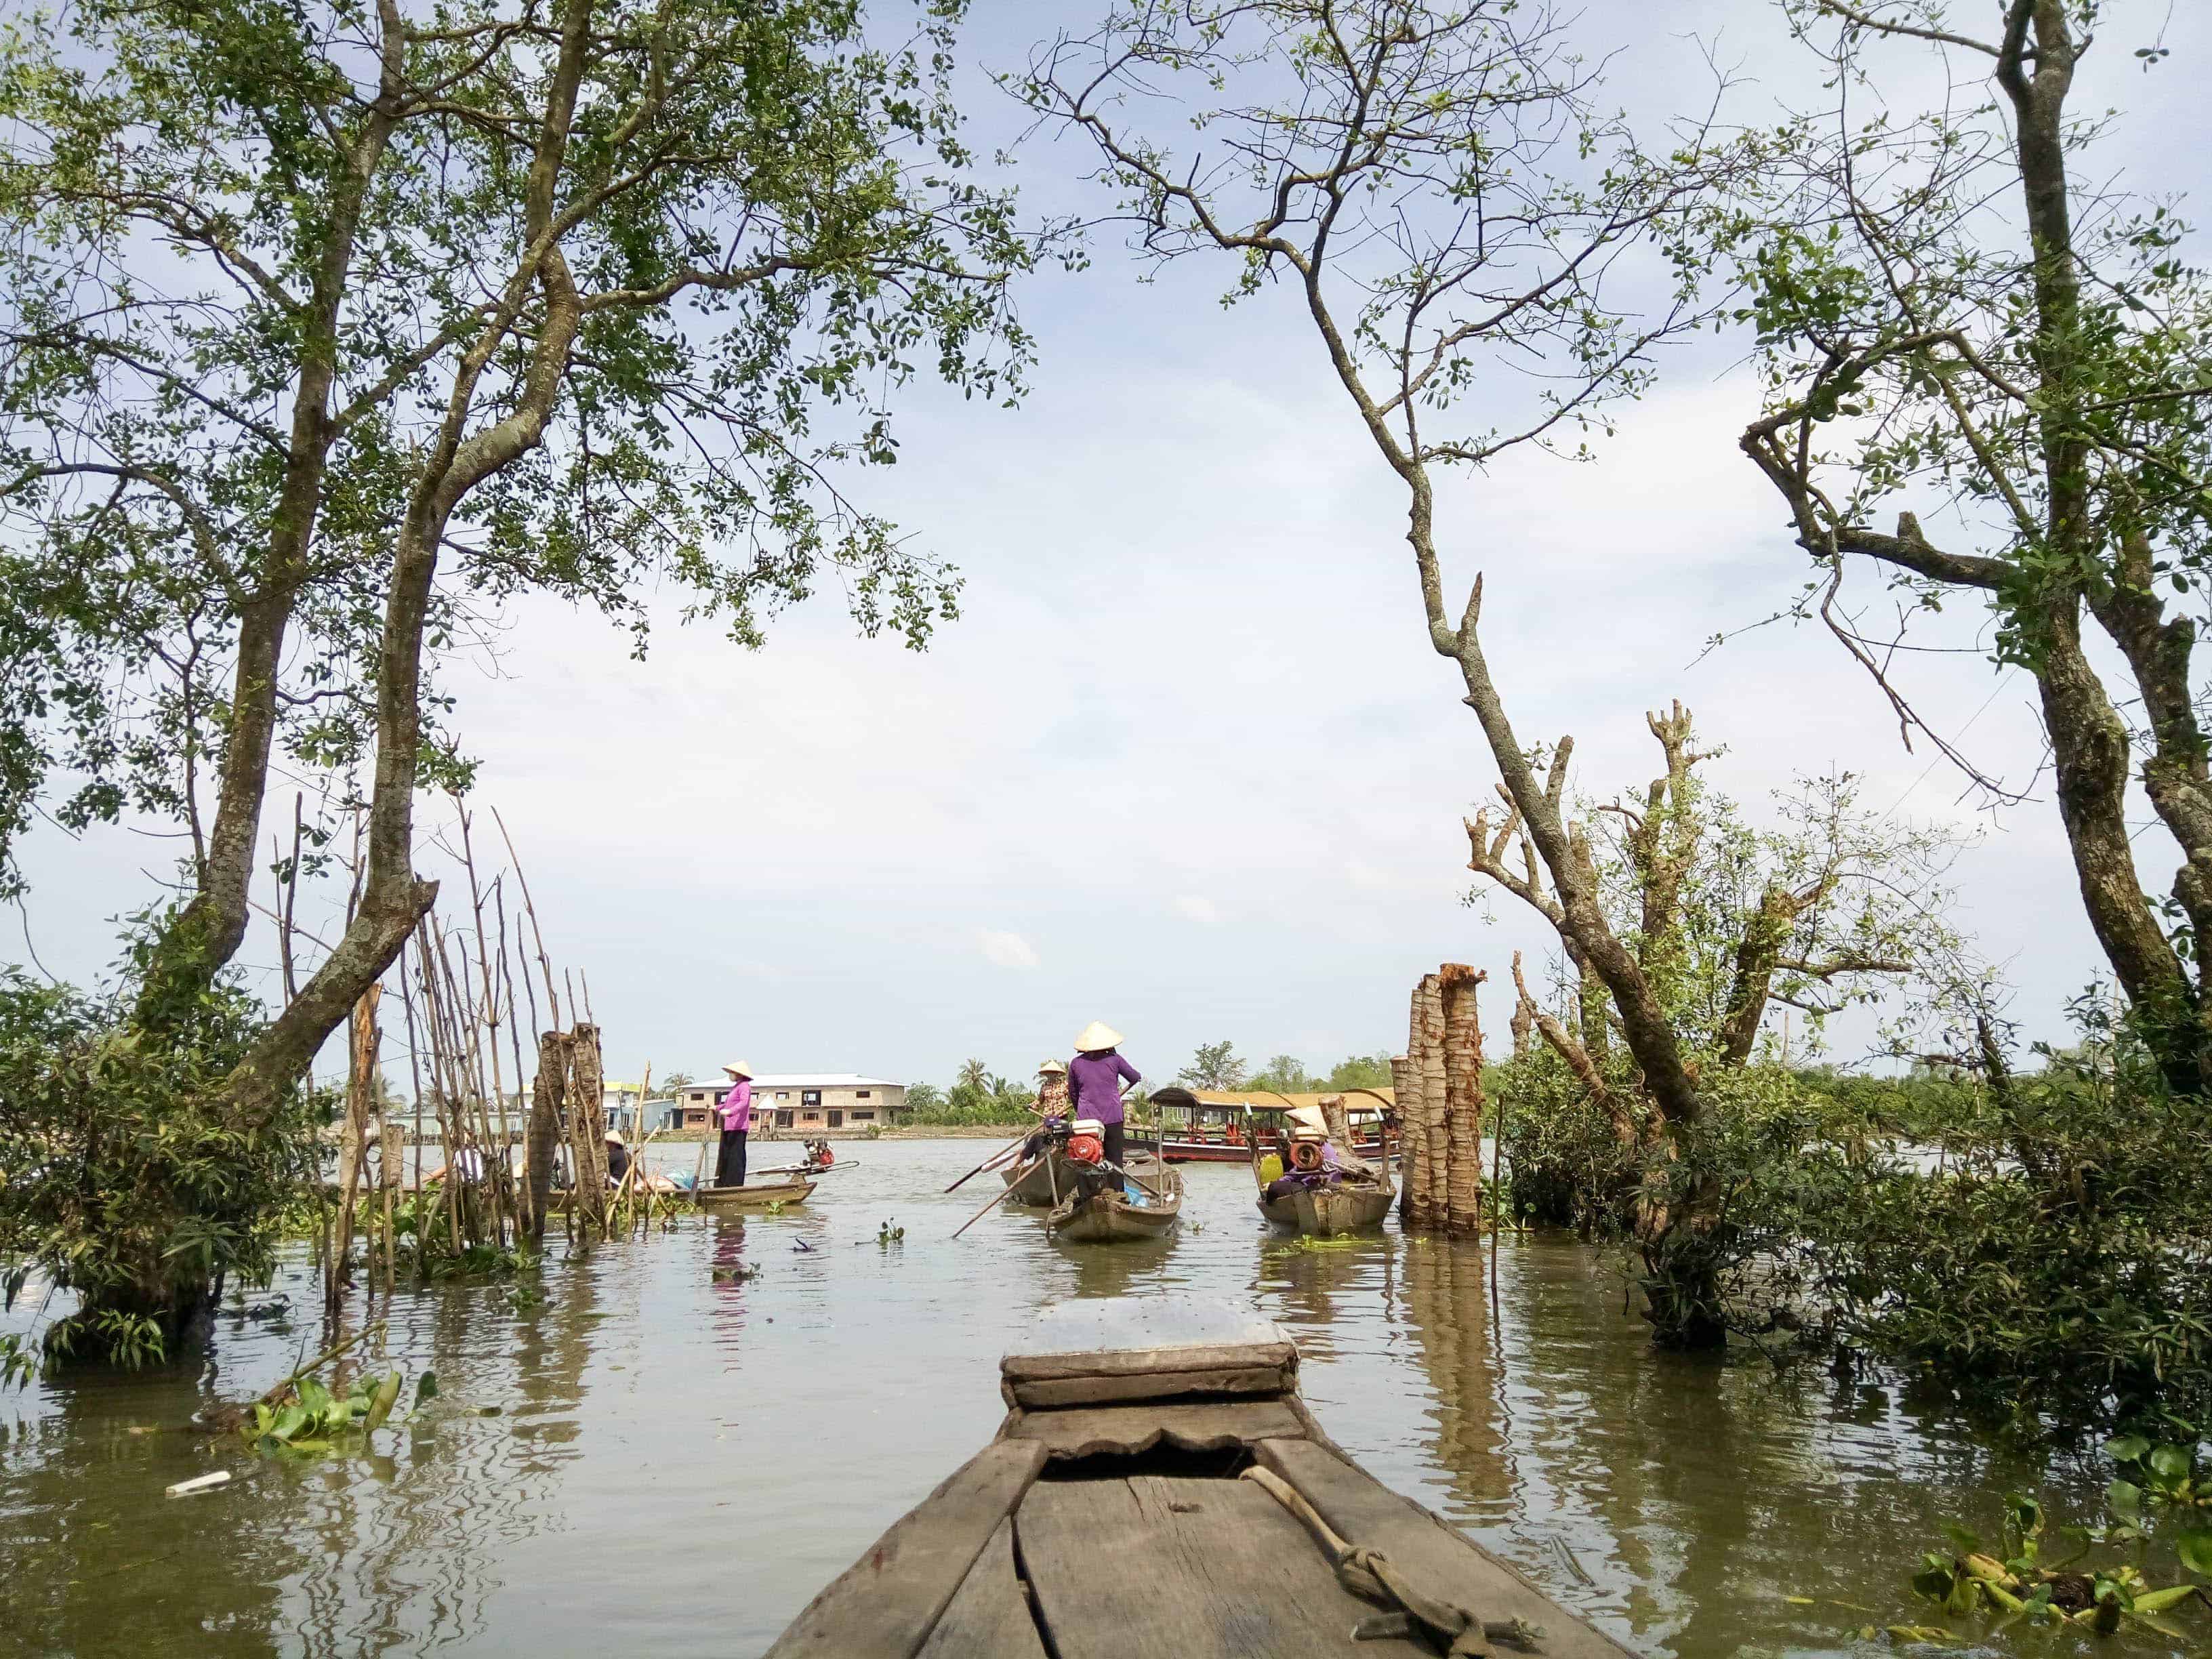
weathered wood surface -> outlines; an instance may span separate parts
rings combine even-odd
[[[1266,1439],[1255,1448],[1258,1461],[1297,1487],[1334,1531],[1350,1543],[1379,1550],[1418,1589],[1437,1599],[1468,1607],[1487,1620],[1520,1619],[1547,1632],[1540,1650],[1545,1659],[1633,1659],[1631,1651],[1559,1607],[1509,1565],[1476,1545],[1419,1504],[1395,1493],[1322,1445],[1301,1439]]]
[[[1137,1206],[1110,1191],[1055,1210],[1048,1224],[1057,1237],[1070,1243],[1137,1242],[1164,1237],[1176,1226],[1180,1208],[1180,1193],[1169,1203]]]
[[[1138,1475],[1123,1480],[1036,1483],[1017,1510],[1016,1530],[1043,1618],[1060,1659],[1133,1659],[1133,1656],[1174,1656],[1174,1659],[1408,1659],[1422,1650],[1402,1638],[1352,1645],[1351,1629],[1377,1610],[1344,1589],[1309,1534],[1271,1497],[1247,1481]]]
[[[1036,1314],[1030,1335],[1001,1361],[1008,1375],[1068,1375],[1072,1365],[1085,1370],[1109,1370],[1120,1362],[1114,1357],[1162,1350],[1242,1348],[1262,1343],[1285,1355],[1295,1352],[1285,1333],[1273,1321],[1226,1300],[1186,1295],[1074,1299],[1050,1304]]]
[[[1006,1427],[1006,1437],[1042,1443],[1054,1460],[1107,1454],[1133,1455],[1163,1443],[1193,1451],[1233,1449],[1264,1439],[1302,1437],[1305,1430],[1295,1413],[1279,1401],[1262,1399],[1246,1401],[1189,1401],[1040,1411],[1023,1413]]]
[[[1045,1448],[1033,1442],[1000,1441],[986,1447],[891,1528],[860,1559],[813,1599],[769,1651],[769,1659],[819,1654],[846,1659],[912,1659],[952,1601],[1001,1523],[1018,1504],[1046,1462]]]
[[[1295,1227],[1300,1233],[1327,1237],[1381,1227],[1396,1195],[1388,1181],[1375,1184],[1355,1183],[1294,1192],[1271,1201],[1262,1195],[1258,1202],[1264,1216],[1271,1224]]]
[[[1016,1383],[1091,1376],[1126,1376],[1181,1371],[1267,1367],[1283,1372],[1286,1380],[1296,1372],[1297,1358],[1296,1346],[1285,1340],[1247,1342],[1178,1345],[1088,1352],[1036,1352],[1006,1355],[1001,1361],[1001,1376]]]
[[[1232,1368],[1006,1383],[1006,1389],[1011,1403],[1034,1409],[1176,1398],[1204,1395],[1273,1396],[1283,1391],[1283,1372],[1273,1367]]]
[[[1013,1546],[1013,1523],[1011,1518],[1001,1521],[921,1650],[917,1659],[1047,1659],[1047,1654],[1017,1571]]]

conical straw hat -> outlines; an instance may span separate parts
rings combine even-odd
[[[1067,1068],[1066,1062],[1054,1059],[1048,1059],[1037,1067],[1037,1075],[1058,1075],[1066,1073]]]
[[[1316,1106],[1299,1105],[1290,1109],[1286,1115],[1291,1124],[1299,1128],[1319,1132],[1325,1136],[1328,1131],[1326,1119]]]
[[[1074,1046],[1079,1053],[1091,1053],[1118,1048],[1123,1039],[1120,1034],[1101,1022],[1093,1021],[1080,1032],[1075,1040]]]
[[[753,1074],[752,1069],[749,1064],[741,1060],[726,1063],[722,1069],[726,1072],[741,1079],[750,1080]]]

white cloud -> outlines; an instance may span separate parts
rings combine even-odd
[[[1186,918],[1208,927],[1218,926],[1221,921],[1221,915],[1218,907],[1210,900],[1203,896],[1186,895],[1176,898],[1174,902],[1174,910]]]
[[[976,935],[977,944],[986,959],[1000,967],[1021,969],[1032,969],[1040,966],[1040,958],[1033,946],[1018,933],[979,929]]]

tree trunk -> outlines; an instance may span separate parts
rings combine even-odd
[[[553,1178],[562,1133],[562,1109],[568,1085],[571,1040],[566,1034],[551,1030],[542,1034],[526,1140],[526,1164],[527,1184],[527,1224],[532,1251],[542,1251],[545,1224],[550,1204]]]
[[[1482,1178],[1480,1141],[1485,1103],[1481,1078],[1482,1053],[1476,990],[1486,975],[1465,964],[1446,963],[1440,971],[1446,1098],[1446,1127],[1443,1146],[1445,1182],[1443,1222],[1451,1232],[1469,1233],[1479,1231],[1481,1217]]]
[[[605,1236],[609,1219],[607,1163],[605,1142],[604,1078],[599,1027],[580,1022],[571,1033],[569,1118],[575,1176],[574,1212],[581,1230],[587,1229]]]
[[[349,1274],[358,1189],[366,1164],[366,1153],[380,1043],[376,1014],[382,986],[373,983],[355,1005],[351,1022],[347,1104],[339,1152],[336,1213],[328,1252],[325,1296],[326,1308],[334,1314],[340,1308]]]
[[[1411,1223],[1413,1206],[1413,1195],[1419,1156],[1415,1131],[1411,1127],[1415,1115],[1408,1109],[1413,1100],[1418,1074],[1410,1054],[1394,1057],[1390,1062],[1399,1147],[1399,1182],[1398,1206],[1402,1225]],[[1418,1028],[1419,993],[1416,988],[1409,1025],[1409,1042]]]
[[[1419,994],[1421,1043],[1418,1059],[1420,1070],[1419,1104],[1422,1116],[1423,1157],[1414,1217],[1417,1225],[1442,1225],[1446,1218],[1447,1146],[1447,1101],[1442,988],[1439,976],[1431,973],[1421,981]]]

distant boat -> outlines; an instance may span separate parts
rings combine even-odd
[[[1131,1152],[1125,1156],[1123,1179],[1102,1187],[1086,1197],[1079,1187],[1069,1187],[1047,1221],[1048,1230],[1055,1237],[1068,1243],[1103,1243],[1155,1239],[1165,1237],[1176,1224],[1183,1197],[1182,1176],[1146,1153]]]
[[[770,1649],[768,1659],[833,1655],[847,1659],[1136,1659],[1139,1656],[1269,1656],[1269,1659],[1407,1659],[1444,1652],[1538,1654],[1544,1659],[1631,1659],[1623,1649],[1421,1505],[1384,1487],[1330,1440],[1297,1394],[1298,1352],[1278,1326],[1235,1308],[1180,1297],[1082,1299],[1046,1309],[1033,1339],[1000,1361],[1001,1392],[1011,1409],[995,1436],[814,1598]]]

